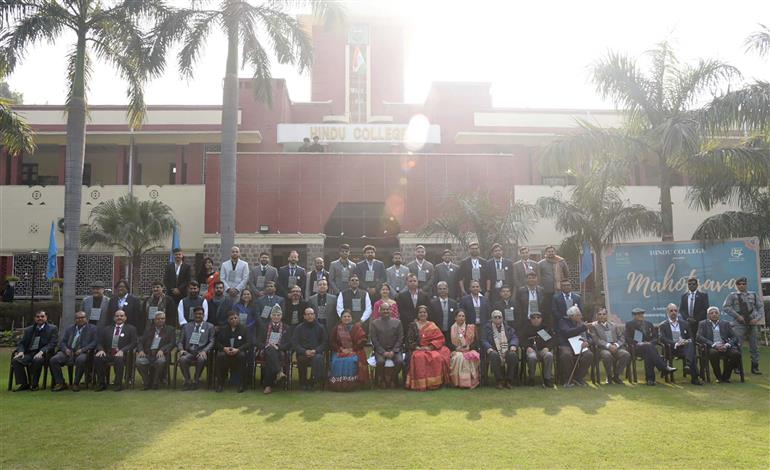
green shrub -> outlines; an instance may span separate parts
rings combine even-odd
[[[30,302],[26,301],[17,301],[8,303],[0,303],[0,331],[4,331],[29,325],[33,323],[34,314],[30,308]],[[60,321],[62,309],[61,303],[50,301],[39,301],[34,304],[35,311],[44,310],[48,315],[48,321],[58,325]]]

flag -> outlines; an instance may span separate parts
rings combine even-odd
[[[174,249],[181,248],[180,243],[179,237],[179,233],[176,226],[175,225],[173,231],[171,249],[169,257],[169,262],[174,262]]]
[[[54,224],[52,221],[51,225],[48,254],[46,276],[47,280],[50,281],[58,276],[57,261],[57,245]]]
[[[591,251],[590,246],[588,242],[584,242],[582,251],[583,253],[581,262],[581,266],[580,279],[581,283],[585,281],[594,270],[593,263],[593,257]]]
[[[353,52],[353,56],[352,69],[353,72],[357,73],[366,65],[366,61],[360,48],[356,46]]]

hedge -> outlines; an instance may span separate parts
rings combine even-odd
[[[0,302],[0,331],[5,331],[14,328],[21,328],[23,325],[28,326],[34,322],[34,314],[30,308],[30,301],[16,301],[11,303]],[[62,307],[61,302],[49,301],[39,301],[34,304],[35,311],[44,310],[48,315],[48,321],[58,325],[60,322]]]

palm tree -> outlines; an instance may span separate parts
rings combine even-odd
[[[278,63],[295,65],[301,71],[308,69],[313,61],[310,40],[296,18],[285,12],[288,8],[311,4],[314,15],[325,19],[329,24],[338,22],[344,14],[339,3],[322,1],[265,1],[255,6],[243,0],[222,0],[215,9],[198,9],[182,11],[180,15],[168,22],[186,22],[192,26],[184,35],[183,46],[177,59],[183,76],[192,77],[193,68],[210,33],[217,28],[227,37],[226,69],[223,89],[222,134],[220,157],[220,212],[221,258],[228,259],[230,247],[234,244],[236,197],[236,170],[238,93],[238,73],[240,68],[247,66],[253,73],[255,97],[271,103],[271,64],[269,51],[274,54]],[[208,2],[195,2],[202,6]]]
[[[498,243],[509,249],[518,244],[526,241],[537,219],[537,210],[533,205],[518,201],[511,200],[502,205],[497,200],[493,200],[488,192],[478,191],[451,195],[445,201],[441,211],[442,215],[428,222],[418,235],[425,237],[436,235],[444,236],[449,241],[457,241],[465,251],[471,242],[478,241],[482,254],[488,254],[493,244]]]
[[[53,43],[74,36],[74,43],[69,53],[66,77],[68,88],[66,109],[67,119],[66,127],[67,139],[65,163],[64,246],[63,326],[73,323],[75,307],[75,282],[77,261],[80,245],[80,227],[82,180],[85,146],[85,132],[87,108],[86,94],[91,76],[91,63],[93,55],[113,66],[128,84],[127,95],[129,100],[128,111],[129,123],[132,128],[138,128],[141,124],[144,112],[143,87],[147,79],[160,73],[163,67],[163,59],[168,42],[160,39],[150,43],[140,27],[144,22],[166,17],[169,13],[158,0],[120,0],[111,5],[95,0],[5,0],[0,3],[0,19],[4,32],[0,37],[0,59],[7,73],[12,72],[29,47],[42,42]]]
[[[718,86],[741,74],[736,68],[715,60],[702,60],[694,65],[680,65],[668,44],[663,43],[648,53],[652,64],[650,72],[645,74],[634,59],[612,52],[593,66],[592,78],[597,90],[602,97],[611,99],[624,112],[625,124],[621,129],[600,128],[588,122],[582,122],[582,132],[556,141],[544,150],[545,162],[562,164],[569,160],[573,166],[588,160],[602,163],[614,169],[612,184],[622,185],[638,164],[651,164],[657,167],[657,183],[660,189],[662,236],[664,240],[673,240],[673,213],[671,196],[672,176],[689,165],[693,157],[701,150],[702,134],[697,111],[690,108],[703,92]]]
[[[0,97],[0,145],[4,146],[11,155],[17,155],[22,152],[26,152],[30,153],[34,151],[35,147],[32,130],[22,118],[12,110],[10,101]]]
[[[609,185],[609,175],[603,171],[593,171],[587,176],[577,177],[577,185],[571,190],[568,198],[564,198],[561,194],[538,198],[537,206],[542,216],[555,219],[555,226],[558,231],[569,235],[563,242],[559,252],[568,252],[579,253],[580,248],[587,242],[597,257],[601,256],[604,248],[626,239],[643,235],[660,235],[660,213],[649,209],[642,205],[625,203],[620,188]],[[594,282],[593,299],[598,300],[600,295],[602,280],[600,263],[596,263],[594,270]]]
[[[118,249],[124,252],[128,258],[132,292],[138,292],[141,263],[144,254],[163,247],[166,240],[172,233],[174,228],[178,223],[170,207],[159,201],[139,201],[135,196],[128,194],[117,199],[101,203],[94,208],[89,217],[89,225],[84,225],[81,235],[81,244],[85,247],[101,246]]]

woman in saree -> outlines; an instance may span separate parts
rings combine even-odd
[[[342,313],[339,323],[333,328],[331,338],[331,364],[328,382],[328,388],[333,391],[353,391],[368,383],[369,379],[367,359],[364,348],[367,342],[367,336],[360,322],[353,323],[352,311],[345,309]]]
[[[399,320],[398,307],[395,301],[390,298],[391,288],[389,284],[386,282],[381,285],[380,292],[381,298],[375,302],[372,308],[372,315],[370,321],[376,320],[380,318],[380,308],[383,303],[388,303],[390,306],[391,318]]]
[[[409,325],[406,337],[407,350],[411,352],[410,356],[406,381],[406,388],[421,391],[437,389],[449,381],[449,373],[450,351],[445,345],[445,336],[436,324],[428,320],[428,307],[420,304],[417,308],[417,319]]]
[[[215,270],[214,261],[209,257],[205,257],[203,261],[203,269],[199,272],[198,281],[200,285],[200,295],[204,297],[207,301],[211,301],[214,297],[215,291],[214,284],[220,280],[219,272]]]
[[[458,310],[455,316],[455,323],[451,326],[450,333],[451,342],[450,349],[452,349],[450,363],[450,378],[453,385],[458,388],[476,388],[480,382],[480,356],[477,350],[478,342],[475,325],[470,325],[465,322],[465,312],[462,310]]]

